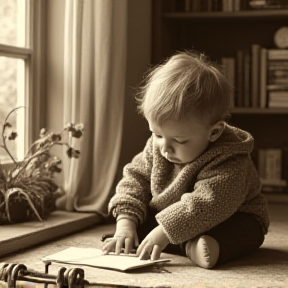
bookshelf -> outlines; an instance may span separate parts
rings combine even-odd
[[[266,86],[264,88],[265,100],[264,104],[260,105],[261,85],[261,71],[265,72],[265,85],[268,84],[268,78],[267,64],[261,66],[261,49],[280,49],[275,45],[274,38],[275,33],[282,27],[288,26],[288,7],[258,9],[249,8],[249,1],[225,0],[202,0],[197,3],[218,3],[217,11],[205,8],[200,11],[193,10],[193,3],[198,0],[152,0],[152,60],[153,64],[157,64],[179,50],[192,49],[204,52],[213,61],[223,66],[224,58],[235,60],[232,68],[235,73],[233,85],[235,89],[234,102],[232,106],[230,124],[237,126],[250,132],[255,137],[255,150],[252,156],[256,166],[263,174],[263,163],[268,166],[268,170],[281,170],[281,180],[288,182],[288,107],[268,107],[267,96],[269,92]],[[244,74],[247,80],[237,81],[238,74],[237,51],[249,51],[249,67]],[[269,192],[278,191],[287,193],[287,186],[279,185],[272,181],[270,186],[266,178],[263,188],[269,190]],[[238,7],[236,11],[223,11],[223,2],[240,3],[246,7]],[[269,156],[274,150],[278,156],[274,160],[263,162],[264,149]],[[252,48],[258,51],[258,64],[252,68]],[[246,98],[246,104],[237,102],[240,94],[238,90],[242,90],[242,97]],[[257,67],[257,78],[255,78],[255,67]],[[279,149],[281,153],[281,158],[279,163]],[[270,164],[279,165],[271,168]],[[255,84],[257,80],[257,86],[254,90]],[[256,97],[253,101],[252,97]]]
[[[257,108],[241,107],[237,107],[235,108],[231,108],[231,112],[232,116],[234,114],[281,114],[288,115],[288,108]]]
[[[188,19],[192,21],[203,20],[208,19],[213,20],[223,20],[227,19],[236,20],[241,18],[248,19],[271,19],[273,18],[279,20],[279,16],[284,18],[288,16],[288,10],[277,10],[253,11],[247,10],[249,11],[225,12],[190,12],[165,12],[161,15],[163,19]]]

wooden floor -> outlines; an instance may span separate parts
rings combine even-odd
[[[271,225],[268,234],[262,247],[257,252],[236,261],[217,267],[217,269],[207,270],[197,267],[185,257],[166,254],[162,256],[166,258],[171,258],[171,262],[149,267],[138,269],[127,273],[88,267],[80,267],[85,269],[85,277],[89,282],[91,287],[101,287],[100,283],[124,285],[127,287],[163,287],[212,288],[255,288],[288,288],[288,222],[287,203],[270,203],[269,205],[271,220]],[[41,260],[44,256],[52,254],[71,246],[76,247],[92,247],[101,248],[102,244],[100,240],[101,235],[114,229],[114,225],[98,225],[93,228],[87,229],[81,232],[26,249],[0,258],[0,262],[13,263],[24,263],[29,269],[33,269],[44,272],[44,265]],[[49,273],[56,275],[59,267],[74,267],[68,265],[52,264]]]

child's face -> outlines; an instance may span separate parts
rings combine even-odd
[[[152,131],[155,143],[159,148],[162,156],[166,158],[168,161],[179,164],[188,163],[193,161],[205,151],[209,145],[212,127],[208,127],[198,121],[192,120],[186,121],[167,121],[160,125],[152,121],[148,121],[150,130]]]

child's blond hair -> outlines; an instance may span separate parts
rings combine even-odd
[[[161,65],[157,66],[149,72],[145,78],[145,84],[141,87],[136,99],[138,102],[138,109],[143,116],[147,119],[162,123],[167,120],[182,120],[190,117],[195,118],[208,125],[212,125],[221,120],[225,120],[229,113],[231,86],[215,64],[208,60],[204,54],[193,51],[180,52],[173,56]]]

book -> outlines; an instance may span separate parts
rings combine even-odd
[[[185,0],[183,1],[190,1],[190,4],[187,3],[187,7],[189,7],[190,11],[193,12],[215,12],[219,11],[226,12],[232,12],[244,10],[247,10],[248,6],[248,1],[238,0]],[[177,1],[182,2],[183,0],[176,0]],[[182,9],[183,9],[184,5],[182,3]]]
[[[254,9],[262,9],[264,8],[266,4],[266,0],[253,0],[249,1],[249,6]]]
[[[288,49],[267,49],[267,90],[283,90],[287,89],[288,83],[287,77],[288,73]]]
[[[261,9],[259,10],[265,9],[269,10],[280,9],[286,9],[288,6],[287,0],[251,0],[249,4],[254,9]],[[258,5],[256,4],[257,2],[258,4]],[[254,2],[254,6],[253,4]]]
[[[244,53],[244,64],[243,62],[244,68],[243,66],[244,74],[244,107],[251,107],[251,54],[249,50],[245,50]]]
[[[288,91],[284,90],[282,91],[273,91],[269,92],[269,96],[270,100],[283,101],[288,101]]]
[[[285,91],[271,91],[269,92],[268,101],[268,107],[283,108],[288,108],[288,90],[283,90]]]
[[[260,75],[260,68],[259,70],[260,64],[260,53],[261,49],[260,45],[256,44],[253,44],[251,50],[251,98],[251,105],[253,108],[261,106],[259,104],[259,96],[260,78],[259,73]]]
[[[281,178],[281,164],[282,166],[281,159],[282,161],[281,149],[266,149],[266,179],[280,180]]]
[[[272,90],[277,90],[282,91],[280,90],[285,90],[287,89],[288,91],[288,84],[271,84],[267,85],[267,90],[271,91]]]
[[[279,60],[281,59],[276,60],[272,60],[270,59],[268,63],[268,67],[266,67],[270,70],[268,71],[279,70],[288,70],[288,61],[286,60]]]
[[[269,70],[268,78],[269,80],[268,84],[284,84],[288,85],[288,70],[284,70],[282,67],[282,69],[274,70]]]
[[[288,102],[278,101],[269,101],[268,106],[270,108],[288,108]]]
[[[234,6],[233,4],[234,0],[222,0],[222,11],[225,12],[230,12],[234,10],[233,6]]]
[[[259,104],[260,108],[264,108],[267,107],[267,91],[266,87],[267,83],[267,49],[265,48],[261,48],[260,55],[260,82],[259,86],[260,94]]]
[[[42,258],[42,261],[49,261],[58,263],[62,263],[74,265],[79,265],[90,266],[92,267],[106,269],[122,271],[122,272],[142,267],[149,266],[159,263],[171,261],[171,259],[147,260],[141,260],[134,254],[124,254],[116,255],[112,253],[104,255],[101,249],[93,248],[70,247],[66,249],[51,255],[46,256]]]
[[[268,49],[268,59],[273,60],[288,60],[288,49]]]
[[[236,106],[239,107],[243,107],[244,105],[244,77],[243,64],[244,54],[243,50],[239,49],[241,50],[237,50],[236,55]]]
[[[271,148],[267,149],[259,149],[258,171],[259,177],[268,181],[274,181],[276,182],[281,180],[282,174],[282,152],[280,148]]]
[[[278,148],[271,148],[269,149],[259,149],[258,166],[258,174],[260,178],[262,186],[262,190],[267,192],[268,191],[272,192],[279,191],[284,192],[287,188],[287,181],[286,177],[283,177],[283,171],[285,171],[287,163],[283,162],[283,153],[282,149]]]
[[[234,8],[233,6],[234,9],[232,10],[237,11],[241,11],[241,0],[234,0],[233,5],[234,3]]]
[[[232,88],[231,91],[230,97],[231,101],[230,103],[230,107],[235,107],[235,93],[234,95],[235,87],[235,58],[233,57],[222,57],[221,61],[222,63],[223,69],[223,73],[224,75],[227,79]]]

